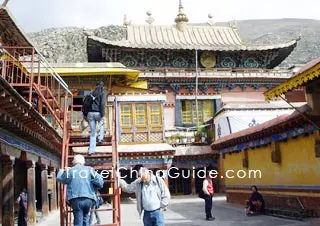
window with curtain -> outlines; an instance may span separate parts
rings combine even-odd
[[[132,103],[125,102],[121,102],[120,105],[120,128],[120,143],[142,143],[151,142],[155,143],[163,141],[162,110],[162,102],[130,102]]]
[[[162,120],[161,103],[123,103],[120,108],[121,112],[120,113],[121,122],[121,126],[143,126],[147,127],[148,125],[155,126],[161,126],[162,124]]]
[[[161,111],[160,104],[150,104],[150,111],[151,125],[154,126],[158,126],[162,124],[161,113]]]
[[[183,100],[182,103],[182,120],[183,124],[185,124],[196,125],[198,120],[197,119],[196,109],[197,109],[195,100]],[[202,123],[206,121],[212,117],[214,113],[213,106],[213,101],[211,100],[198,100],[198,111],[199,123]]]
[[[121,126],[131,126],[132,124],[132,106],[129,104],[123,104],[125,105],[121,105]]]
[[[136,104],[135,107],[135,122],[137,126],[146,126],[147,124],[147,115],[146,104]]]

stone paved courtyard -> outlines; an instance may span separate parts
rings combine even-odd
[[[255,226],[291,226],[320,225],[320,219],[310,219],[303,221],[297,221],[273,217],[267,216],[261,216],[245,217],[244,212],[242,207],[226,203],[224,196],[218,196],[214,197],[214,203],[213,212],[216,217],[216,220],[212,222],[205,221],[204,208],[204,202],[199,198],[192,196],[178,196],[172,198],[171,204],[169,210],[165,212],[166,226],[204,226],[208,225],[221,226],[242,226],[246,225]],[[135,200],[129,198],[122,200],[122,226],[143,226],[142,222],[139,218],[138,214],[136,210]],[[59,214],[57,211],[38,225],[43,226],[59,226]],[[103,223],[110,223],[111,213],[102,212],[100,215]]]

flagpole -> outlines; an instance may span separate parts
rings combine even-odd
[[[197,124],[197,128],[198,130],[199,123],[199,119],[198,104],[198,52],[196,48],[195,52],[196,68],[196,76],[195,74],[196,80],[195,96],[196,112]]]

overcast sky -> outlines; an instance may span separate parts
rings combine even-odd
[[[113,24],[118,25],[122,24],[124,14],[136,24],[145,23],[147,9],[151,11],[156,24],[172,24],[178,12],[178,6],[179,0],[10,0],[8,6],[18,23],[26,32],[37,31],[42,29],[54,27],[73,26],[92,28]],[[208,13],[211,13],[216,21],[229,21],[234,19],[238,20],[253,19],[297,18],[320,19],[320,0],[182,0],[185,10],[190,22],[194,23],[201,22],[206,22]]]

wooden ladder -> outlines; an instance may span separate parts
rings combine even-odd
[[[73,152],[73,148],[78,147],[86,147],[86,151],[89,146],[89,137],[84,137],[80,135],[71,135],[69,132],[66,137],[66,144],[62,152],[62,169],[73,165],[70,165],[75,154],[81,154],[85,157],[86,165],[93,167],[96,170],[102,170],[109,171],[109,177],[104,179],[104,188],[107,183],[110,185],[109,192],[103,189],[99,190],[101,194],[99,196],[103,198],[110,197],[112,202],[112,208],[103,208],[103,206],[96,210],[99,212],[112,212],[112,222],[105,224],[98,224],[101,226],[121,226],[120,205],[120,191],[117,174],[119,167],[119,158],[117,146],[117,134],[116,119],[117,106],[116,99],[112,105],[113,123],[112,130],[113,136],[106,136],[103,143],[97,143],[97,146],[112,147],[111,151],[98,152],[92,155]],[[60,185],[60,226],[69,226],[73,225],[73,219],[72,208],[66,205],[66,185]],[[101,220],[103,222],[103,216]]]

